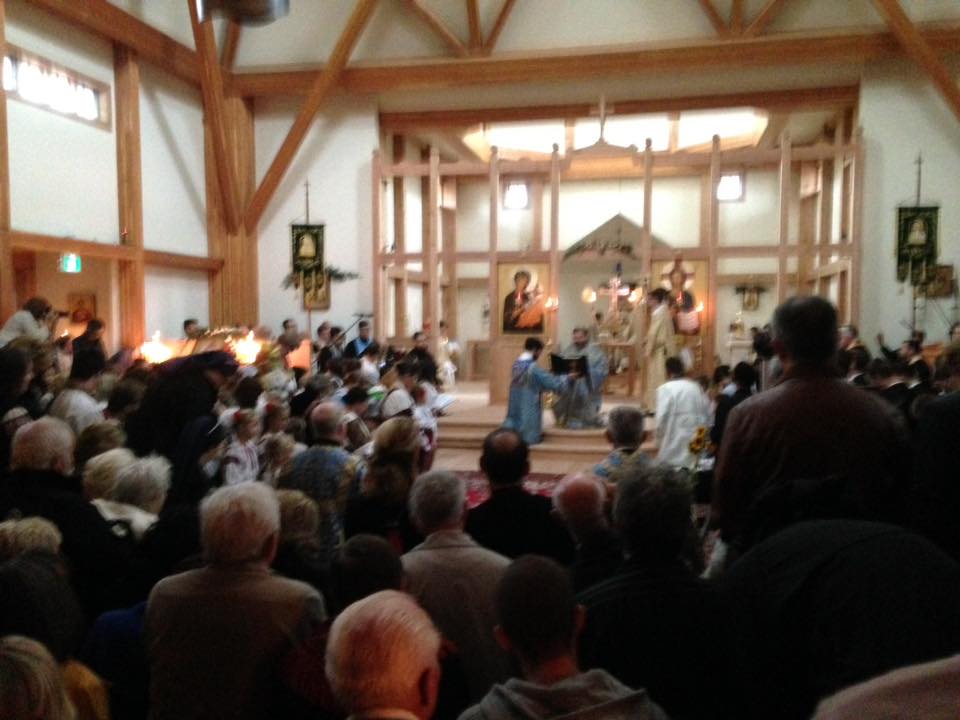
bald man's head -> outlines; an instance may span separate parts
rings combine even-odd
[[[317,405],[310,414],[310,418],[315,438],[340,438],[344,411],[342,405],[337,402],[324,402]]]
[[[606,498],[606,490],[597,478],[580,474],[566,476],[556,487],[553,496],[554,506],[568,527],[575,535],[602,527],[607,524],[604,512],[604,505]]]
[[[529,472],[529,450],[527,444],[518,433],[512,430],[501,429],[488,434],[484,441],[482,455],[480,461],[480,467],[492,485],[510,485],[520,483]]]

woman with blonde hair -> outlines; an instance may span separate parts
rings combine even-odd
[[[373,450],[359,495],[348,500],[345,517],[345,534],[347,538],[360,533],[367,533],[385,537],[401,553],[411,548],[421,540],[410,521],[407,511],[407,497],[418,472],[418,465],[421,449],[421,436],[415,421],[409,417],[396,417],[388,420],[378,427],[373,436]]]
[[[39,642],[22,636],[10,635],[0,639],[0,704],[4,720],[32,720],[36,718],[47,720],[74,720],[76,714],[65,689],[60,667],[47,649]]]

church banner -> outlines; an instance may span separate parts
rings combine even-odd
[[[935,278],[937,270],[938,244],[938,216],[939,208],[935,206],[914,206],[910,207],[899,207],[897,213],[897,281],[904,282],[908,281],[915,286],[924,285]]]
[[[325,310],[330,308],[330,297],[329,284],[324,264],[324,224],[316,225],[291,225],[292,268],[294,277],[294,284],[299,286],[303,296],[304,310]]]

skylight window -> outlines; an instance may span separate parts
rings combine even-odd
[[[767,121],[765,116],[752,109],[745,108],[729,110],[685,112],[680,114],[678,133],[678,147],[682,149],[711,143],[714,135],[724,138],[746,137],[762,133]]]
[[[3,87],[9,96],[68,117],[108,127],[110,123],[109,105],[110,89],[106,84],[85,78],[67,69],[54,65],[48,61],[9,45],[3,59]]]

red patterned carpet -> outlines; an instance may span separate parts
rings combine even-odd
[[[465,480],[467,487],[467,494],[468,504],[471,509],[489,498],[489,485],[484,475],[478,471],[457,471],[457,475]],[[524,481],[524,489],[528,492],[550,497],[554,488],[563,476],[559,474],[531,473]]]

